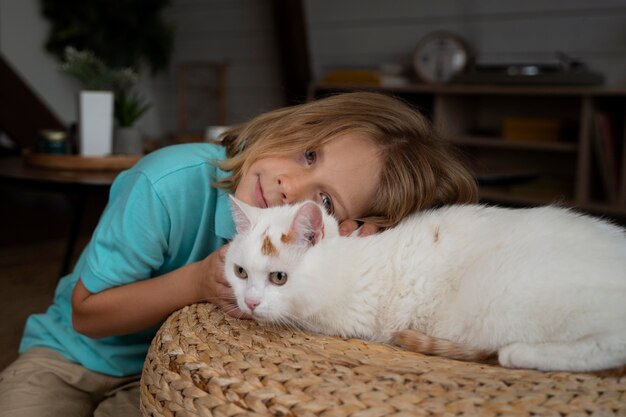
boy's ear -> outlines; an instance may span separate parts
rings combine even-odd
[[[289,234],[291,237],[295,238],[296,242],[313,246],[321,241],[324,236],[324,227],[322,209],[319,205],[311,201],[310,201],[303,204],[298,210],[291,223]]]
[[[234,197],[233,195],[229,195],[230,199],[231,207],[231,211],[236,228],[237,233],[244,233],[248,231],[252,228],[253,223],[252,218],[248,213],[249,207],[248,205]]]

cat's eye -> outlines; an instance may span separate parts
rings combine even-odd
[[[269,279],[273,284],[278,285],[283,285],[287,282],[288,274],[284,272],[277,271],[275,272],[270,272],[269,277]]]
[[[316,151],[310,149],[306,149],[308,150],[305,150],[304,155],[307,165],[311,165],[316,161],[316,157],[317,157]]]
[[[234,272],[236,276],[242,279],[244,279],[248,278],[248,275],[245,269],[242,267],[238,265],[234,265]]]

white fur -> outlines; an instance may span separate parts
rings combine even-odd
[[[258,209],[240,204],[234,206],[249,220],[251,227],[235,236],[226,256],[225,269],[242,311],[250,312],[244,301],[246,296],[258,297],[261,302],[252,313],[256,320],[294,325],[314,332],[388,342],[396,331],[410,328],[479,349],[498,351],[500,363],[505,366],[553,370],[585,371],[612,368],[626,364],[626,236],[623,229],[602,220],[552,206],[529,209],[508,209],[478,205],[452,206],[413,215],[394,228],[369,237],[339,237],[336,221],[318,206],[324,222],[323,238],[316,242],[282,243],[281,236],[289,233],[295,215],[308,202],[268,209]],[[260,247],[266,233],[278,251],[278,256],[262,255]],[[270,271],[288,272],[288,282],[278,287],[267,279]],[[234,276],[234,264],[243,267],[248,273],[247,280]]]

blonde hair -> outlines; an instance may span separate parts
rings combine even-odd
[[[231,172],[231,176],[214,184],[219,187],[234,192],[243,174],[255,160],[264,157],[291,154],[309,149],[317,149],[340,135],[351,133],[361,133],[378,148],[382,166],[378,191],[366,216],[357,219],[384,227],[394,226],[406,216],[414,212],[447,204],[476,202],[478,198],[477,184],[474,177],[448,143],[440,139],[427,119],[403,101],[383,94],[364,92],[355,92],[336,95],[299,105],[280,109],[263,114],[246,123],[233,127],[224,133],[221,143],[226,147],[227,159],[216,163],[220,169]]]

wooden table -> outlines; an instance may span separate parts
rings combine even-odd
[[[71,263],[80,226],[83,219],[85,202],[89,195],[107,193],[115,178],[122,170],[99,170],[44,168],[27,164],[24,157],[1,157],[0,162],[0,183],[33,189],[61,193],[68,199],[72,208],[71,224],[65,253],[61,268],[61,277],[65,275],[70,271]]]

